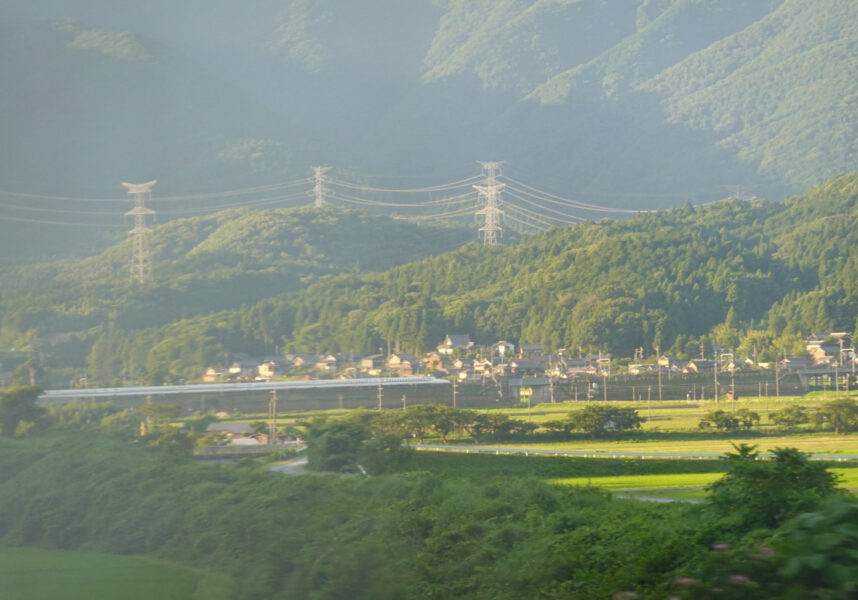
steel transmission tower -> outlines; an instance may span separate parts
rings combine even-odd
[[[479,230],[482,235],[484,245],[494,245],[498,244],[502,229],[500,223],[503,213],[499,207],[501,200],[501,193],[506,184],[497,183],[497,178],[500,174],[500,162],[481,162],[485,179],[484,185],[476,185],[472,186],[479,192],[480,197],[485,199],[485,206],[475,214],[484,216],[484,225]]]
[[[332,167],[312,167],[314,171],[314,189],[312,193],[314,197],[314,206],[317,208],[325,206],[326,202],[324,201],[329,190],[325,186],[325,173]]]
[[[152,265],[149,244],[149,237],[151,230],[146,224],[147,216],[157,214],[153,210],[146,208],[145,203],[147,199],[151,199],[151,188],[158,181],[154,180],[147,183],[141,184],[122,183],[134,200],[134,207],[124,215],[134,217],[134,228],[129,232],[133,237],[133,245],[131,265],[131,279],[142,284],[151,276]]]

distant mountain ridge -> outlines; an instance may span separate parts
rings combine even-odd
[[[727,185],[742,185],[756,195],[776,200],[855,168],[858,119],[858,3],[847,0],[436,0],[353,2],[349,0],[268,0],[171,3],[161,0],[120,7],[105,0],[11,0],[6,9],[0,74],[8,85],[2,99],[0,189],[51,192],[61,195],[102,195],[122,180],[159,179],[161,193],[223,190],[304,176],[315,163],[372,175],[427,175],[446,182],[476,160],[505,160],[509,168],[564,194],[610,207],[656,208],[711,201],[728,196]],[[27,242],[29,227],[11,227],[5,252]]]

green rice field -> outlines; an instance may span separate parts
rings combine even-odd
[[[226,600],[234,596],[235,588],[233,580],[227,576],[195,569],[146,557],[109,555],[95,553],[27,548],[0,548],[0,599],[10,600]]]

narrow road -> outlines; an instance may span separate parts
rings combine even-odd
[[[308,459],[306,455],[303,455],[288,461],[276,463],[269,466],[267,470],[275,471],[283,474],[292,475],[298,475],[306,473],[305,466],[307,465]]]

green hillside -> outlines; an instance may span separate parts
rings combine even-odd
[[[847,175],[782,203],[727,201],[706,207],[686,207],[641,215],[625,221],[608,220],[551,230],[513,245],[490,247],[473,244],[374,274],[348,273],[311,282],[303,289],[268,298],[252,306],[175,321],[159,329],[133,332],[130,324],[99,333],[87,362],[90,373],[109,380],[122,372],[130,380],[158,382],[197,378],[207,364],[225,352],[272,353],[277,347],[284,351],[369,352],[389,344],[392,349],[417,354],[432,348],[449,332],[466,332],[481,345],[502,339],[542,343],[549,349],[567,348],[571,353],[603,351],[618,357],[631,356],[637,347],[660,348],[689,358],[698,355],[700,346],[716,344],[765,357],[803,351],[803,336],[816,331],[853,331],[858,313],[858,302],[853,283],[858,274],[852,223],[858,210],[858,175]]]
[[[728,184],[743,184],[757,196],[777,199],[854,168],[856,8],[851,0],[614,0],[460,0],[368,3],[256,0],[243,12],[227,1],[175,3],[159,0],[110,11],[103,0],[27,2],[10,1],[0,47],[5,88],[0,132],[4,136],[0,189],[93,197],[113,193],[118,181],[159,179],[160,194],[231,189],[306,175],[310,164],[328,164],[378,175],[417,175],[447,182],[476,160],[506,160],[509,168],[556,191],[608,206],[655,208],[723,199]],[[33,228],[20,221],[4,239],[6,253],[29,241]],[[45,248],[72,236],[55,227],[38,229]]]
[[[858,117],[858,86],[854,74],[858,68],[858,6],[854,2],[785,0],[777,9],[739,33],[722,39],[657,76],[643,88],[663,95],[668,120],[716,133],[722,146],[728,148],[743,160],[757,165],[761,173],[774,174],[789,184],[803,184],[835,175],[854,164],[858,151],[856,140]]]
[[[166,600],[228,600],[234,597],[236,584],[227,576],[206,572],[146,557],[114,555],[29,548],[0,548],[0,563],[4,568],[0,572],[0,594],[8,600],[48,600],[60,597],[70,600],[88,600],[96,597],[102,600],[131,600],[157,597]]]
[[[152,282],[141,288],[131,284],[129,270],[131,243],[127,240],[94,257],[10,267],[0,271],[0,342],[6,348],[34,350],[52,341],[56,353],[70,355],[65,359],[80,364],[89,350],[80,353],[104,327],[125,331],[158,326],[182,318],[250,305],[268,297],[301,289],[314,282],[336,274],[380,271],[430,255],[452,250],[473,239],[473,231],[458,227],[426,226],[345,209],[232,210],[205,217],[175,220],[154,228],[151,242],[153,266]]]
[[[99,248],[108,238],[92,226],[65,225],[61,223],[116,224],[104,218],[105,204],[90,202],[49,202],[4,193],[15,192],[65,197],[101,198],[121,196],[119,182],[158,179],[161,196],[208,190],[232,189],[308,176],[310,164],[320,156],[322,147],[238,89],[167,46],[128,32],[91,28],[68,20],[23,25],[0,21],[0,77],[5,83],[0,103],[0,136],[5,141],[0,148],[0,217],[0,255],[47,255]]]

